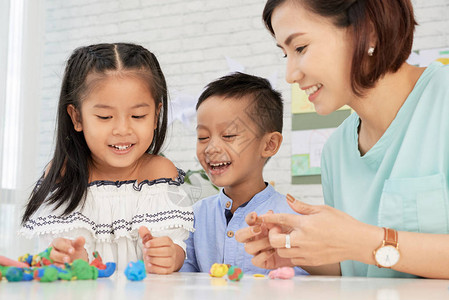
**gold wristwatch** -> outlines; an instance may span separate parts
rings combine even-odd
[[[393,229],[384,227],[384,239],[381,246],[374,251],[374,257],[376,264],[379,268],[391,268],[399,261],[400,257],[398,238],[398,232]]]

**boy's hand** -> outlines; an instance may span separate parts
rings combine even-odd
[[[267,269],[273,269],[284,266],[293,266],[290,259],[281,258],[270,244],[268,236],[268,233],[271,226],[264,223],[262,218],[258,217],[256,213],[252,212],[246,216],[245,220],[249,226],[238,230],[235,235],[235,239],[239,242],[245,244],[245,251],[254,256],[252,262],[255,266]],[[272,214],[273,212],[269,210],[268,214]]]
[[[70,263],[77,259],[82,259],[88,262],[88,256],[87,252],[84,247],[85,241],[84,237],[80,236],[74,240],[63,238],[57,238],[52,242],[51,246],[53,247],[50,254],[50,259],[52,259],[57,266],[64,266],[64,263]]]
[[[139,234],[142,239],[143,245],[143,258],[146,270],[148,273],[165,274],[169,274],[180,269],[184,260],[184,250],[179,246],[174,244],[172,240],[168,236],[160,237],[152,237],[150,231],[145,226],[139,227]]]

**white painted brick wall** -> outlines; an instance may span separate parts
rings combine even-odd
[[[73,49],[79,46],[93,43],[122,41],[142,44],[157,55],[167,79],[170,91],[175,90],[197,96],[208,82],[229,72],[225,56],[232,58],[246,67],[246,72],[265,77],[269,77],[277,72],[278,76],[277,87],[283,94],[285,101],[284,128],[284,142],[279,152],[267,165],[264,172],[266,180],[275,181],[277,189],[281,192],[303,197],[308,201],[314,203],[322,202],[321,185],[291,185],[290,166],[291,139],[290,132],[291,125],[290,86],[284,82],[284,62],[281,58],[281,52],[275,47],[274,42],[262,24],[261,15],[265,0],[198,0],[194,1],[168,0],[161,1],[151,0],[46,0],[45,45],[43,67],[43,85],[38,164],[41,170],[51,157],[57,101],[64,63]],[[420,25],[417,30],[414,49],[449,47],[449,0],[413,0],[416,15]],[[195,159],[195,136],[194,126],[186,127],[180,122],[175,122],[170,129],[164,153],[180,167],[186,170],[201,168]]]

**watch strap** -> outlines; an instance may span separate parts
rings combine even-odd
[[[395,229],[387,228],[384,227],[384,245],[390,245],[396,248],[398,244],[398,233]]]

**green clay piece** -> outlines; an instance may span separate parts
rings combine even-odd
[[[82,280],[97,279],[98,275],[98,269],[95,267],[89,265],[89,263],[81,259],[74,260],[71,267],[73,276],[75,276],[77,280]]]
[[[23,275],[23,270],[20,268],[14,267],[10,267],[12,268],[9,268],[5,275],[5,276],[9,282],[15,282],[22,281]]]
[[[52,250],[52,247],[50,247],[48,248],[42,252],[37,255],[41,257],[41,258],[45,258],[52,262],[54,261],[50,259],[50,254]]]
[[[58,278],[62,280],[66,280],[68,281],[72,280],[73,276],[72,272],[71,270],[66,268],[67,269],[63,269],[65,270],[59,272],[58,274]]]
[[[46,267],[43,275],[40,279],[41,282],[52,282],[58,280],[58,271],[56,268],[50,267]]]

